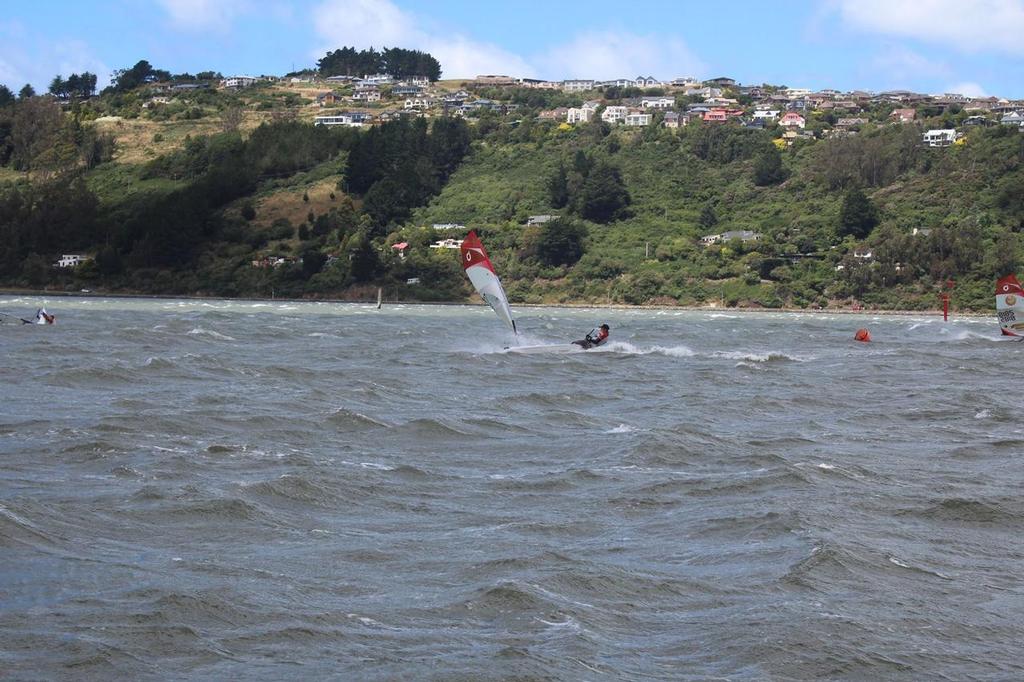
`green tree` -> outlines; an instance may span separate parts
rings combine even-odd
[[[618,169],[606,163],[598,163],[590,172],[584,181],[580,192],[578,212],[584,218],[600,223],[606,223],[623,218],[631,202],[631,198]]]
[[[15,99],[14,93],[5,85],[0,84],[0,108],[8,106],[14,103]]]
[[[25,100],[30,99],[36,96],[36,93],[33,87],[29,84],[25,84],[21,89],[18,96],[20,100]]]
[[[878,209],[864,193],[858,188],[853,188],[846,193],[841,207],[839,219],[839,231],[841,235],[850,235],[857,239],[865,239],[879,222]]]
[[[548,180],[548,188],[549,196],[552,207],[557,208],[564,208],[569,202],[569,196],[568,179],[564,165],[560,164],[554,175]]]
[[[719,222],[715,211],[713,205],[709,202],[704,206],[698,219],[699,224],[703,227],[709,229],[713,227]]]
[[[553,266],[568,265],[573,265],[584,255],[584,241],[587,235],[586,227],[577,220],[562,218],[557,218],[544,223],[538,232],[534,249],[538,259],[543,263]]]
[[[777,184],[786,178],[786,172],[782,163],[781,152],[773,145],[765,147],[755,158],[753,170],[754,185],[763,186]]]

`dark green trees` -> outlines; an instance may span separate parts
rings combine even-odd
[[[765,186],[779,183],[785,179],[787,175],[782,163],[781,154],[776,146],[772,145],[764,148],[754,159],[753,177],[754,185]]]
[[[880,221],[877,208],[865,194],[857,187],[847,192],[841,208],[839,220],[839,231],[841,235],[850,235],[858,239],[866,238]]]

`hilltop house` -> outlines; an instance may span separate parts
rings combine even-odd
[[[717,234],[712,234],[706,235],[701,238],[701,242],[706,245],[711,245],[716,243],[727,242],[733,239],[738,239],[745,242],[759,241],[763,235],[759,233],[748,230],[735,230]]]
[[[566,80],[562,82],[562,89],[567,92],[578,92],[587,91],[595,89],[595,80]]]
[[[675,104],[674,98],[670,97],[643,97],[641,100],[641,107],[647,109],[667,109],[672,108]]]
[[[92,260],[92,258],[88,256],[80,254],[63,254],[61,258],[55,263],[55,266],[61,268],[69,268],[74,267],[84,262]]]
[[[607,106],[601,115],[601,119],[608,123],[622,123],[629,112],[627,107],[623,106]]]
[[[240,88],[249,86],[254,84],[260,80],[259,78],[248,76],[236,76],[223,79],[220,84],[224,88]]]
[[[801,115],[793,111],[789,111],[780,118],[779,125],[783,127],[804,129],[806,124],[805,118]]]
[[[952,145],[956,139],[956,133],[955,129],[932,129],[923,134],[922,138],[924,143],[931,147],[946,147]]]
[[[762,109],[754,111],[753,115],[753,120],[773,121],[777,119],[782,111],[778,110],[767,110]]]
[[[642,110],[632,110],[625,116],[624,123],[627,126],[643,126],[650,125],[652,118],[652,114],[643,112]]]
[[[1003,125],[1007,125],[1020,127],[1024,130],[1024,112],[1018,111],[1013,111],[1003,115],[1000,119],[1000,123]]]
[[[895,109],[891,112],[889,117],[892,122],[901,123],[913,122],[916,116],[916,112],[914,109],[904,108],[899,109]]]

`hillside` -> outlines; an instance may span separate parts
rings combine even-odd
[[[865,103],[854,130],[840,129],[831,111],[810,111],[800,135],[777,124],[749,125],[753,104],[721,124],[692,116],[677,129],[663,125],[669,114],[659,110],[638,125],[610,125],[599,117],[611,107],[635,105],[638,91],[587,92],[596,110],[592,121],[567,124],[557,107],[583,106],[584,95],[505,88],[458,82],[437,82],[422,90],[425,101],[463,101],[456,109],[427,109],[426,118],[399,114],[411,102],[384,89],[379,101],[350,103],[358,87],[314,81],[259,83],[235,90],[206,87],[178,92],[151,85],[66,103],[45,97],[23,98],[0,107],[0,285],[11,287],[229,296],[260,295],[365,298],[380,285],[391,299],[464,300],[471,295],[454,251],[428,246],[478,228],[514,302],[801,307],[935,308],[942,285],[955,279],[954,302],[960,309],[989,309],[993,279],[1018,267],[1024,212],[1024,136],[1008,125],[967,125],[968,112],[955,106],[919,108],[914,122],[893,124],[891,103]],[[355,112],[374,121],[369,127],[313,126],[315,117]],[[924,145],[921,133],[944,124],[958,126],[956,143],[942,148]],[[82,253],[88,260],[75,268],[51,267],[63,253]],[[699,99],[675,94],[677,108],[692,111]],[[430,227],[449,222],[465,226],[453,231]],[[321,107],[327,93],[338,101]]]

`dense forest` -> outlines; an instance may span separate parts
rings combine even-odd
[[[385,116],[363,128],[313,125],[318,92],[265,83],[237,91],[197,85],[178,93],[173,85],[215,80],[217,73],[171,75],[143,61],[116,73],[111,86],[96,96],[96,77],[88,73],[55,77],[47,95],[0,86],[0,285],[12,288],[208,295],[366,298],[382,286],[392,300],[465,300],[471,295],[455,251],[430,245],[475,228],[481,235],[513,302],[781,307],[936,308],[941,289],[954,285],[954,304],[961,309],[990,309],[994,279],[1019,267],[1024,216],[1024,133],[999,125],[973,127],[953,146],[934,148],[921,144],[925,128],[963,123],[966,113],[940,108],[904,125],[886,122],[891,106],[867,113],[856,134],[831,137],[811,133],[785,142],[777,125],[758,128],[695,121],[677,130],[653,123],[631,128],[595,121],[572,125],[539,117],[543,109],[581,104],[578,94],[490,88],[476,91],[508,106],[422,116]],[[331,51],[318,65],[323,73],[372,72],[439,77],[434,58],[412,50]],[[90,257],[75,268],[56,268],[57,258],[73,252]],[[607,106],[637,92],[592,92]],[[828,125],[827,114],[810,114],[808,129]]]

